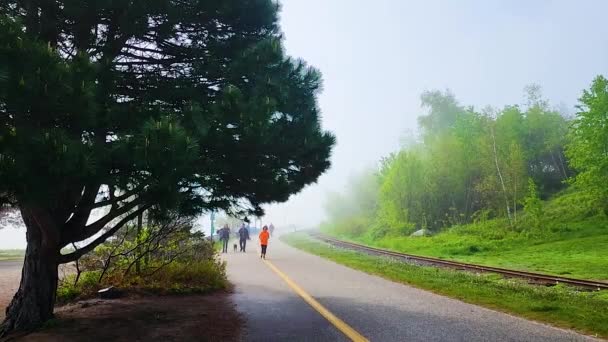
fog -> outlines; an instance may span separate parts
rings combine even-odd
[[[549,101],[573,112],[578,98],[596,75],[608,73],[608,26],[603,24],[603,14],[608,8],[608,1],[417,1],[383,0],[371,2],[339,0],[283,0],[281,22],[288,54],[304,59],[321,70],[324,76],[324,91],[319,98],[322,111],[324,128],[334,132],[338,141],[332,156],[332,168],[313,185],[283,204],[268,206],[266,219],[280,225],[291,223],[307,227],[317,225],[324,217],[324,203],[329,192],[342,190],[349,178],[398,148],[404,133],[416,131],[416,117],[422,113],[419,96],[425,90],[450,88],[461,103],[481,107],[523,103],[523,87],[534,82],[542,87],[544,95]]]
[[[324,90],[319,98],[323,116],[323,127],[336,135],[338,143],[333,152],[331,169],[315,183],[285,203],[267,206],[266,222],[272,222],[278,227],[293,224],[303,227],[313,227],[324,218],[324,203],[329,192],[342,190],[348,179],[389,153],[398,149],[405,134],[416,130],[416,117],[424,113],[420,106],[420,94],[425,90],[450,88],[461,103],[479,107],[523,103],[523,86],[533,83],[541,85],[545,98],[573,112],[578,97],[597,74],[608,74],[608,26],[603,24],[608,5],[607,1],[472,1],[428,1],[379,0],[372,2],[340,0],[283,0],[281,20],[287,51],[292,56],[302,58],[322,71],[324,78]],[[24,230],[0,229],[0,248],[23,248]],[[208,218],[198,220],[203,227],[208,226]]]

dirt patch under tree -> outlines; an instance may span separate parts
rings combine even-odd
[[[242,320],[229,298],[229,293],[222,292],[208,295],[168,296],[152,296],[106,300],[93,299],[72,304],[56,309],[56,318],[40,331],[19,338],[18,341],[42,341],[46,342],[83,341],[95,340],[100,341],[237,341],[240,337]]]

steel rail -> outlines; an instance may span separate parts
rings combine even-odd
[[[565,284],[582,288],[594,290],[604,290],[608,289],[608,283],[592,280],[586,280],[522,271],[460,262],[435,258],[403,253],[367,246],[360,244],[341,240],[319,233],[311,233],[310,235],[317,239],[324,241],[333,245],[359,251],[364,251],[373,254],[394,257],[409,261],[420,262],[431,265],[446,267],[454,269],[501,274],[507,277],[524,279],[536,284],[550,285]]]

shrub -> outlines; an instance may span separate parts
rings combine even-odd
[[[201,233],[192,232],[192,226],[181,220],[173,220],[162,225],[146,227],[133,235],[134,228],[128,226],[118,233],[116,237],[108,241],[81,259],[77,265],[78,273],[66,275],[59,285],[57,293],[58,302],[62,303],[92,296],[101,288],[113,286],[126,290],[143,291],[162,294],[202,293],[227,287],[225,264],[218,259],[212,242],[205,239]]]

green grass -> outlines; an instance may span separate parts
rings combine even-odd
[[[582,192],[571,192],[560,195],[545,204],[542,227],[534,229],[527,226],[526,217],[520,214],[520,219],[516,227],[510,227],[506,219],[497,219],[479,223],[453,227],[437,235],[425,237],[391,236],[375,239],[366,234],[355,236],[337,233],[330,228],[327,233],[338,237],[373,246],[401,252],[501,267],[560,275],[568,277],[608,281],[608,217],[597,209],[593,197]]]
[[[24,258],[25,252],[24,250],[0,250],[0,261],[8,261],[21,260]]]
[[[454,232],[446,233],[431,237],[420,237],[416,238],[404,237],[385,238],[378,240],[364,239],[353,239],[365,244],[402,252],[494,266],[547,273],[585,279],[608,280],[608,234],[587,228],[589,235],[582,237],[565,234],[544,239],[528,239],[524,237],[508,237],[498,240],[487,240],[474,235],[459,235]]]
[[[480,275],[431,267],[416,266],[333,247],[313,239],[303,233],[294,233],[282,237],[283,241],[295,247],[347,266],[394,281],[408,284],[443,295],[539,321],[603,337],[608,337],[608,291],[596,292],[581,292],[567,286],[545,287],[529,285],[517,280],[508,280],[496,275]]]

